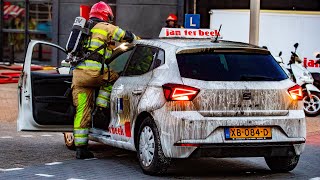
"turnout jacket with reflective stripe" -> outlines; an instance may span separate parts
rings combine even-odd
[[[91,34],[91,41],[88,42],[88,49],[92,51],[93,51],[98,48],[105,43],[108,44],[108,42],[114,41],[121,42],[132,42],[136,37],[135,35],[128,31],[123,30],[117,26],[115,26],[111,24],[103,22],[101,22],[97,24],[91,29],[92,36]],[[105,57],[107,59],[111,57],[112,51],[113,50],[111,46],[108,46],[106,50]],[[99,54],[103,55],[104,53],[104,49],[103,49],[99,51]]]
[[[108,44],[108,42],[114,41],[121,42],[131,42],[137,38],[134,34],[128,31],[123,30],[117,26],[104,22],[99,22],[90,30],[91,32],[91,40],[88,40],[87,45],[88,50],[93,51],[98,48],[105,43]],[[80,65],[76,68],[83,69],[89,69],[89,67],[87,68],[85,67],[91,64],[95,67],[90,67],[90,69],[99,69],[100,66],[101,68],[101,64],[93,64],[91,63],[95,63],[91,60],[89,59],[79,64]],[[105,59],[109,59],[111,57],[114,46],[108,46],[106,47],[108,48],[99,50],[98,53],[105,56]]]

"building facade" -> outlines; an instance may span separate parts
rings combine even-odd
[[[66,42],[75,17],[80,15],[80,5],[86,5],[90,6],[100,0],[0,0],[0,41],[1,45],[0,56],[0,61],[19,62],[23,62],[26,46],[30,39],[36,39],[49,41],[64,47]],[[156,38],[161,30],[161,27],[165,26],[165,20],[169,13],[173,13],[177,14],[180,24],[183,24],[184,13],[197,13],[201,15],[201,28],[209,28],[209,11],[212,9],[249,9],[250,5],[250,0],[212,0],[208,1],[202,0],[104,0],[110,4],[116,14],[115,23],[124,29],[131,31],[143,38]],[[301,0],[283,0],[279,1],[273,0],[261,0],[261,9],[292,10],[297,10],[320,11],[320,2],[317,0],[306,0],[302,2]],[[57,66],[62,55],[52,55],[50,62]],[[45,54],[51,52],[46,52],[42,50]]]

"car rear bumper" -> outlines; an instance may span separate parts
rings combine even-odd
[[[197,149],[195,149],[189,157],[193,158],[196,157],[213,157],[217,158],[232,157],[262,157],[285,156],[289,156],[300,155],[302,150],[303,150],[305,145],[301,140],[301,144],[294,144],[285,142],[267,143],[252,143],[230,144],[204,144],[200,145]]]
[[[297,155],[299,155],[303,152],[306,135],[306,125],[304,112],[301,110],[290,110],[287,116],[274,116],[252,117],[205,117],[194,111],[174,111],[161,113],[161,109],[154,111],[154,118],[160,130],[161,142],[164,153],[167,157],[180,158],[186,158],[192,155],[195,150],[203,152],[211,148],[210,152],[219,151],[219,152],[211,153],[213,157],[249,157],[272,155],[277,154],[276,152],[286,149],[284,152],[293,152]],[[248,140],[227,140],[225,137],[225,127],[249,127],[271,127],[272,131],[272,139]],[[278,147],[277,143],[283,143],[286,147]],[[229,148],[234,150],[233,154],[231,153],[227,154]],[[177,144],[191,144],[191,146],[180,146]],[[268,145],[268,152],[261,151]],[[259,153],[253,152],[254,149],[264,153]],[[192,144],[199,144],[193,147]]]

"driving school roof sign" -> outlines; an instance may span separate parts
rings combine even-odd
[[[170,28],[162,28],[162,29],[159,35],[159,38],[181,38],[200,39],[209,39],[213,38],[217,36],[221,38],[220,33],[218,30],[208,29],[188,29]]]

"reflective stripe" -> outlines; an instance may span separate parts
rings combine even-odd
[[[97,100],[101,99],[106,101],[109,102],[110,102],[110,96],[108,97],[100,95],[97,97]]]
[[[107,31],[100,29],[93,28],[92,30],[91,28],[91,32],[94,33],[100,34],[107,37],[108,33]]]
[[[96,101],[96,104],[97,106],[105,108],[109,106],[109,102],[106,100],[102,98],[100,98],[98,97]]]
[[[102,68],[102,64],[96,61],[92,60],[85,60],[85,61],[80,63],[77,67],[79,69],[85,69],[96,70],[100,70]],[[107,69],[106,65],[105,68],[106,69]]]
[[[88,144],[88,142],[84,143],[75,143],[75,146],[87,146]]]
[[[96,98],[98,99],[102,99],[108,101],[106,102],[110,102],[110,98],[108,97],[106,97],[101,95]]]
[[[84,109],[86,104],[87,98],[87,94],[85,93],[79,93],[78,96],[78,104],[77,108],[76,117],[74,123],[74,127],[80,127],[81,122],[83,118]]]
[[[90,46],[92,47],[88,48],[88,50],[93,51],[94,51],[98,48],[100,47],[98,46]],[[97,52],[102,55],[104,54],[104,49],[102,49]]]
[[[74,134],[74,137],[77,138],[88,138],[88,134]]]
[[[111,85],[107,86],[105,86],[104,85],[103,90],[110,92],[112,91],[113,86]]]
[[[98,40],[100,39],[92,39],[90,43],[90,47],[99,47],[103,45],[104,43],[105,42]]]
[[[80,137],[82,138],[79,137],[75,137],[75,142],[74,140],[76,146],[77,145],[87,145],[88,143],[88,138],[87,137],[85,138]]]
[[[112,53],[112,51],[107,49],[106,50],[105,59],[109,59],[111,57]]]
[[[103,90],[99,90],[99,94],[98,97],[105,97],[103,98],[108,99],[110,96],[110,92]]]
[[[125,31],[119,28],[117,28],[114,33],[112,37],[113,40],[120,41],[121,37],[122,39],[125,34]]]
[[[80,129],[76,128],[74,130],[74,135],[79,134],[88,134],[89,133],[89,129],[87,128],[78,128]]]
[[[106,50],[105,58],[108,59],[111,57],[112,53],[112,51],[107,49]],[[101,46],[96,46],[92,45],[89,49],[88,47],[88,50],[93,51],[100,47]],[[102,49],[98,51],[99,54],[104,55],[104,49]]]

